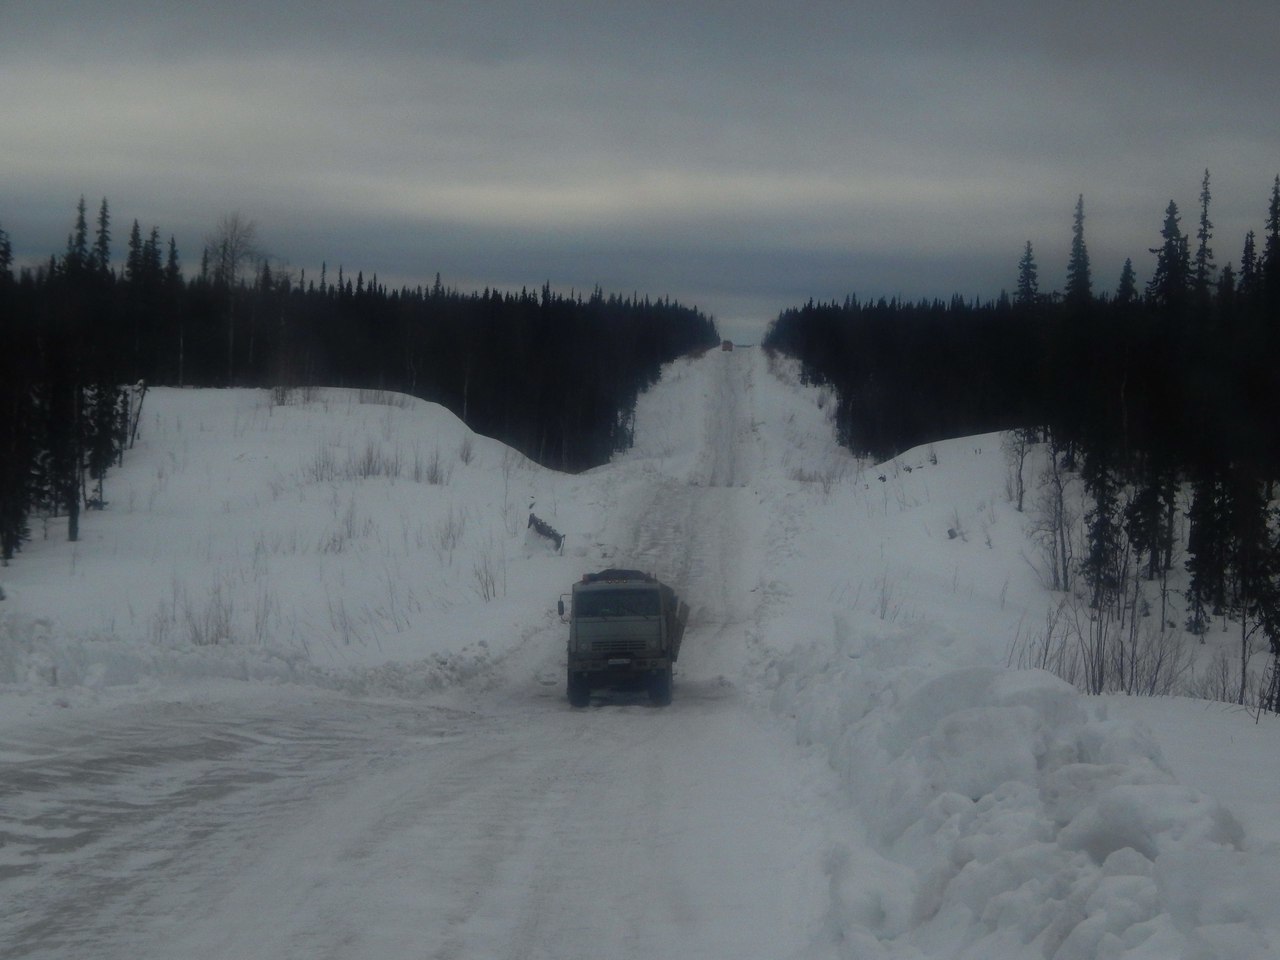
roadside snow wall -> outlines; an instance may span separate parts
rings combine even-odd
[[[830,859],[833,913],[848,926],[831,934],[849,946],[871,930],[878,943],[858,942],[861,956],[870,945],[883,957],[1048,958],[1067,960],[1206,958],[1258,960],[1280,956],[1280,921],[1273,907],[1280,884],[1275,856],[1254,856],[1243,844],[1243,832],[1231,813],[1214,799],[1175,782],[1152,738],[1140,728],[1114,722],[1066,683],[1048,673],[987,667],[948,669],[935,654],[951,642],[939,628],[856,632],[838,618],[831,640],[800,648],[774,663],[774,707],[795,720],[798,740],[823,750],[855,799],[870,844],[884,860],[872,876],[837,854]]]

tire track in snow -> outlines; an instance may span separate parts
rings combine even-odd
[[[311,708],[287,697],[255,707],[239,704],[191,721],[195,739],[229,746],[218,757],[200,756],[187,772],[163,747],[162,724],[121,725],[110,737],[121,759],[135,751],[151,759],[109,775],[124,795],[152,797],[131,824],[105,817],[92,854],[34,864],[22,889],[23,955],[147,958],[460,958],[785,957],[804,949],[825,902],[820,815],[805,785],[809,762],[717,677],[739,666],[746,646],[744,621],[753,616],[754,502],[748,483],[758,454],[751,429],[750,378],[755,358],[745,353],[711,357],[705,442],[691,477],[654,483],[627,545],[635,562],[675,581],[700,612],[679,664],[682,674],[674,704],[661,709],[622,700],[583,711],[570,710],[559,695],[512,696],[510,687],[459,687],[440,700],[466,703],[470,714],[404,702],[375,704],[322,695]],[[23,790],[36,816],[52,814],[51,799],[33,782]],[[214,769],[222,792],[185,790]],[[92,761],[71,758],[61,774],[72,779]]]

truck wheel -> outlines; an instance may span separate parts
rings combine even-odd
[[[590,688],[584,677],[569,674],[567,685],[567,694],[570,705],[576,708],[585,707],[589,704],[590,696]]]
[[[669,664],[664,670],[651,678],[649,686],[649,699],[655,704],[664,706],[670,704],[672,700],[672,683],[673,675],[672,668]]]

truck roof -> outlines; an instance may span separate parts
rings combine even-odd
[[[588,573],[583,575],[581,583],[588,584],[604,582],[608,583],[631,582],[642,582],[657,583],[656,579],[653,575],[637,570],[614,568],[609,568],[596,573]]]

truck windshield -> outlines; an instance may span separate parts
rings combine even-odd
[[[580,591],[575,599],[575,615],[579,617],[610,617],[659,616],[659,595],[656,590],[602,590],[602,591]]]

